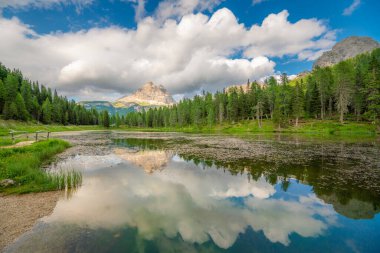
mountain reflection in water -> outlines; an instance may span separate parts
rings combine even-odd
[[[373,218],[378,211],[377,202],[371,202],[371,198],[354,199],[355,194],[351,193],[351,198],[342,203],[340,193],[328,188],[319,188],[314,183],[324,177],[320,173],[314,174],[306,168],[302,170],[303,181],[289,168],[278,166],[256,164],[254,168],[236,163],[222,164],[215,161],[200,160],[190,156],[180,156],[160,149],[150,148],[146,141],[141,147],[135,141],[127,142],[113,149],[113,154],[102,156],[77,156],[60,163],[64,167],[84,167],[84,184],[71,199],[59,201],[53,213],[9,248],[7,252],[66,252],[118,252],[123,250],[129,252],[196,252],[200,251],[217,252],[228,250],[236,252],[251,252],[247,246],[250,240],[267,246],[261,248],[261,252],[274,250],[291,251],[303,249],[317,252],[330,249],[335,240],[342,240],[337,248],[344,252],[351,251],[365,242],[361,241],[362,236],[351,235],[349,242],[336,231],[345,226],[346,218]],[[321,239],[318,250],[310,245],[317,243]],[[332,239],[334,232],[339,235]],[[377,247],[373,244],[371,250]]]
[[[172,155],[165,151],[157,151],[145,150],[139,151],[131,150],[123,148],[115,148],[113,151],[116,155],[123,159],[143,168],[146,172],[150,174],[157,170],[163,169],[168,162]]]

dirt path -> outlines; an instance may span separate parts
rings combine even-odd
[[[16,148],[21,147],[28,146],[34,143],[36,141],[21,141],[23,142],[19,142],[13,145],[5,146],[1,146],[0,148]]]
[[[9,244],[21,235],[33,227],[33,226],[38,219],[50,214],[53,210],[62,193],[63,192],[49,192],[30,194],[4,196],[0,196],[0,252]]]

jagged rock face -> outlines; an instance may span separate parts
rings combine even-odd
[[[250,90],[250,85],[248,84],[242,84],[240,85],[232,85],[228,87],[225,88],[225,92],[228,93],[233,91],[233,89],[235,89],[239,91],[241,89],[242,89],[244,93],[248,93]]]
[[[244,93],[248,93],[251,89],[251,84],[247,84],[249,83],[245,84],[242,84],[232,85],[225,88],[224,91],[225,93],[229,93],[233,91],[235,89],[236,91],[240,91],[241,89]],[[262,87],[266,84],[262,81],[256,81],[259,86]]]
[[[375,49],[380,47],[380,44],[376,41],[369,37],[360,37],[352,36],[354,37],[349,37],[338,43],[333,47],[331,51],[324,52],[321,57],[320,57],[314,62],[313,68],[317,67],[317,66],[321,67],[325,67],[333,65],[347,59],[352,58],[360,54],[371,51]]]
[[[156,86],[152,82],[148,82],[141,88],[131,95],[118,99],[115,103],[115,105],[122,104],[127,105],[132,104],[136,104],[144,106],[166,106],[174,104],[175,102],[171,95],[167,91],[162,85]]]

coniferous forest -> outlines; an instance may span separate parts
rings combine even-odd
[[[66,97],[59,96],[55,90],[53,94],[51,89],[37,83],[24,78],[22,74],[19,70],[15,70],[11,71],[4,66],[0,64],[0,111],[2,114],[4,119],[11,119],[25,121],[33,120],[48,124],[54,123],[66,125],[70,124],[81,125],[91,125],[98,124],[99,113],[95,110],[87,110],[83,107],[76,104],[74,100],[69,101]]]
[[[214,94],[206,92],[191,99],[184,99],[177,104],[171,107],[152,108],[146,111],[129,113],[125,116],[116,115],[111,117],[105,112],[98,112],[94,109],[88,110],[74,101],[58,95],[56,91],[52,92],[51,89],[25,79],[20,71],[16,70],[12,71],[0,64],[0,110],[4,119],[12,119],[24,121],[34,120],[47,124],[51,123],[81,125],[94,125],[101,124],[107,127],[111,124],[119,125],[124,124],[130,127],[173,127],[196,126],[212,126],[216,124],[238,122],[242,120],[257,120],[260,128],[263,119],[271,119],[279,128],[290,124],[297,125],[300,119],[335,119],[343,123],[345,119],[378,123],[380,119],[380,49],[376,49],[371,53],[363,54],[330,67],[316,68],[310,73],[289,82],[287,75],[283,74],[280,81],[270,76],[263,85],[256,82],[249,83],[249,89],[247,93],[241,88],[232,88],[225,92],[218,92]]]
[[[298,125],[299,119],[335,119],[343,123],[345,119],[378,123],[380,119],[380,48],[370,53],[363,54],[330,67],[316,68],[310,73],[293,81],[289,81],[287,75],[283,74],[279,83],[273,76],[266,80],[264,86],[256,82],[249,83],[250,87],[248,92],[244,92],[242,88],[233,88],[225,92],[218,92],[214,94],[206,92],[191,99],[185,99],[170,108],[156,108],[145,111],[126,114],[125,124],[131,127],[163,127],[210,126],[226,122],[236,122],[249,119],[258,121],[259,128],[263,119],[271,119],[279,128],[291,124]]]

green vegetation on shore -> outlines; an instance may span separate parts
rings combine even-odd
[[[218,125],[208,126],[167,127],[147,128],[125,127],[122,126],[118,129],[131,131],[162,132],[173,132],[196,133],[214,133],[237,134],[266,133],[284,133],[307,134],[313,135],[336,136],[376,136],[380,129],[378,129],[376,125],[364,122],[346,122],[343,124],[333,120],[308,120],[300,122],[298,126],[288,126],[283,128],[279,128],[270,120],[263,120],[260,127],[256,121],[252,120],[246,120],[235,123],[226,123]]]
[[[0,138],[0,147],[5,146],[13,145],[23,140],[24,139],[17,139],[13,140],[10,138]]]
[[[48,131],[53,132],[70,131],[93,130],[100,130],[105,129],[101,126],[95,125],[70,125],[48,124],[50,125],[31,122],[31,121],[27,122],[12,120],[0,120],[0,136],[9,136],[9,131],[20,131],[32,133],[38,131]]]
[[[55,175],[53,176],[48,174],[40,168],[47,163],[53,158],[53,156],[63,151],[70,146],[69,143],[62,140],[52,139],[45,141],[41,141],[28,146],[17,148],[8,148],[0,149],[0,180],[9,179],[15,181],[14,185],[6,187],[0,187],[0,193],[10,194],[13,193],[21,193],[38,192],[56,190],[60,188],[60,176]]]
[[[260,128],[256,120],[245,120],[235,123],[225,122],[222,124],[216,124],[211,126],[205,125],[206,126],[160,127],[151,128],[145,127],[130,127],[125,125],[115,126],[108,128],[100,126],[80,126],[72,125],[68,126],[58,125],[50,125],[36,124],[17,121],[0,120],[0,145],[1,146],[14,144],[10,138],[9,130],[31,132],[40,131],[61,132],[68,131],[101,130],[141,131],[150,132],[172,132],[195,133],[215,133],[230,134],[273,133],[297,133],[315,135],[342,136],[354,135],[357,136],[376,136],[380,131],[380,126],[367,122],[346,121],[342,124],[334,120],[321,120],[309,119],[300,121],[298,126],[289,125],[279,129],[271,120],[262,120]],[[20,141],[18,136],[14,143]]]

